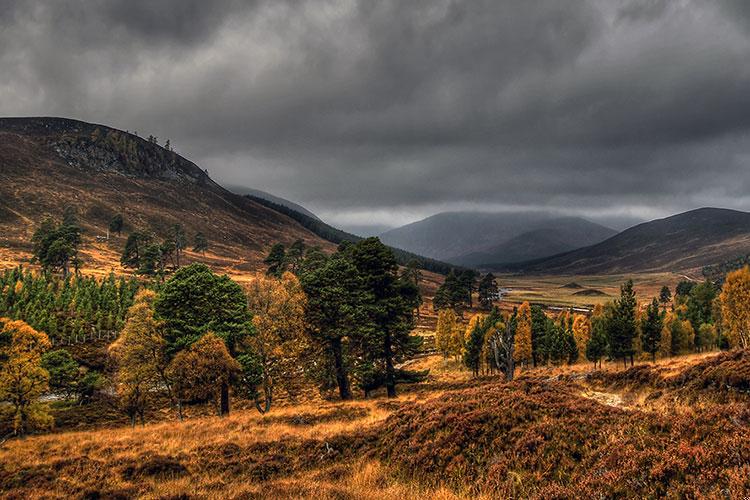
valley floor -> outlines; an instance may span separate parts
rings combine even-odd
[[[123,427],[35,436],[6,442],[0,447],[0,495],[6,498],[127,498],[136,496],[150,498],[401,498],[522,497],[557,498],[603,496],[725,496],[737,499],[750,493],[750,353],[740,351],[687,356],[651,364],[642,362],[627,370],[615,364],[593,372],[591,365],[527,370],[509,384],[494,376],[472,379],[454,362],[435,356],[420,359],[412,368],[432,368],[428,381],[403,387],[397,400],[379,398],[342,403],[323,402],[277,408],[263,417],[253,410],[240,410],[225,418],[195,417],[184,422],[166,421],[135,428]]]

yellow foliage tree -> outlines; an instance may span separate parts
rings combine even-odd
[[[532,359],[532,333],[531,310],[530,306],[528,302],[523,302],[517,310],[515,338],[515,343],[513,356],[515,361],[524,365],[528,365]]]
[[[140,417],[141,423],[145,424],[145,409],[159,388],[164,387],[173,401],[172,385],[166,374],[167,364],[166,343],[160,330],[161,324],[154,318],[153,303],[157,294],[150,290],[141,290],[136,296],[133,304],[128,310],[124,327],[119,337],[109,346],[109,352],[117,367],[114,380],[116,392],[123,408],[130,418],[131,425],[135,425],[136,417]],[[178,402],[178,413],[182,420],[181,407]]]
[[[179,352],[172,361],[168,369],[169,378],[173,381],[175,395],[180,401],[189,400],[196,400],[211,401],[216,405],[218,415],[222,415],[222,406],[219,402],[225,390],[240,372],[241,368],[239,364],[230,354],[224,341],[214,333],[208,332],[190,347]]]
[[[41,365],[42,354],[52,346],[46,334],[37,331],[23,321],[0,318],[0,339],[4,340],[0,349],[0,359],[4,360],[0,366],[0,401],[8,401],[13,406],[13,424],[14,434],[18,436],[23,435],[33,429],[50,428],[53,423],[52,417],[46,412],[46,408],[37,401],[48,388],[49,374]]]
[[[663,357],[669,357],[672,353],[672,323],[676,314],[672,311],[668,311],[664,318],[659,349],[659,354]]]
[[[449,309],[443,309],[438,312],[438,319],[435,334],[435,348],[446,357],[451,353],[451,340],[456,329],[457,321],[456,313],[452,309],[448,308]]]
[[[579,353],[578,360],[586,360],[586,347],[591,336],[591,324],[589,318],[584,315],[575,315],[573,322],[573,333]]]
[[[732,347],[740,347],[744,349],[750,347],[750,268],[746,266],[742,269],[728,273],[720,295],[722,328]]]
[[[262,413],[270,411],[275,386],[282,387],[292,398],[298,394],[303,376],[302,365],[299,361],[301,355],[307,348],[309,344],[304,322],[306,297],[301,285],[295,275],[286,271],[280,279],[268,276],[260,276],[252,280],[247,287],[248,307],[253,316],[256,334],[248,339],[248,346],[258,358],[262,369],[261,386],[264,402],[256,401],[256,408]]]

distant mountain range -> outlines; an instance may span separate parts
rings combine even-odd
[[[445,212],[383,233],[380,238],[387,244],[416,253],[463,266],[480,267],[489,263],[514,263],[553,255],[600,242],[616,234],[614,230],[578,217],[562,217],[547,213],[533,212],[504,213],[468,212]]]
[[[608,274],[632,272],[689,270],[720,263],[750,253],[750,213],[727,209],[713,208],[703,208],[640,224],[597,244],[549,257],[508,266],[500,262],[490,267],[504,270],[528,273],[553,274]]]

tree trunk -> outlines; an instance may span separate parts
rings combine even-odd
[[[229,386],[227,382],[222,382],[221,386],[220,405],[220,416],[224,416],[229,415],[230,411],[229,392]]]
[[[336,338],[331,341],[331,348],[334,360],[335,375],[341,399],[344,400],[349,400],[353,398],[350,390],[346,369],[344,365],[341,340],[340,338]]]
[[[387,391],[388,398],[396,398],[395,370],[393,364],[393,359],[390,333],[386,333],[385,338],[384,353],[386,365],[386,379],[385,383]]]

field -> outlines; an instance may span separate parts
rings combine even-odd
[[[592,372],[590,365],[529,370],[508,385],[496,377],[472,379],[453,362],[435,356],[419,359],[412,367],[433,370],[428,381],[404,387],[396,400],[376,398],[345,403],[317,402],[279,408],[262,417],[253,410],[238,410],[228,417],[193,417],[182,423],[170,420],[135,428],[124,427],[36,436],[4,443],[0,451],[0,494],[7,498],[81,497],[86,498],[123,498],[137,496],[152,498],[446,498],[509,497],[561,498],[585,496],[725,496],[737,499],[750,493],[750,399],[750,353],[740,351],[722,354],[708,353],[637,365],[625,371],[613,365]]]
[[[502,275],[496,276],[500,287],[510,289],[504,297],[504,301],[520,304],[525,301],[560,307],[590,307],[596,304],[602,304],[618,296],[620,285],[629,279],[633,279],[635,292],[641,302],[657,297],[662,286],[667,285],[673,290],[678,281],[687,279],[694,280],[699,279],[699,273],[693,272],[688,275],[671,273],[637,273],[624,275],[566,276]]]

